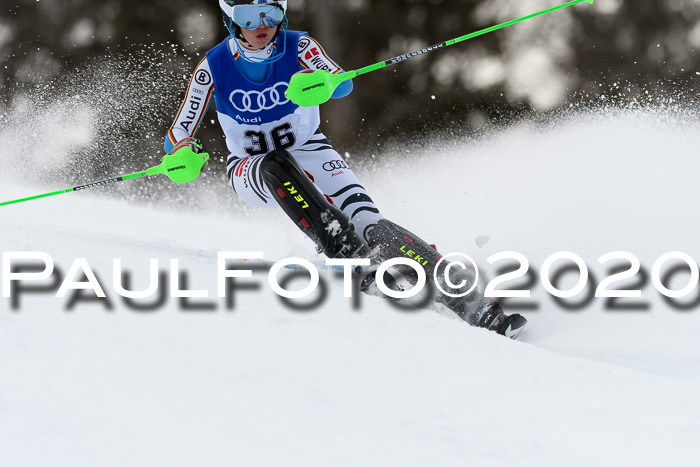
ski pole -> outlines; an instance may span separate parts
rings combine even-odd
[[[450,46],[499,29],[557,10],[565,8],[584,1],[593,4],[594,0],[574,0],[567,3],[487,28],[410,53],[406,54],[353,71],[349,71],[338,75],[332,75],[328,71],[318,70],[312,72],[295,74],[290,81],[289,87],[285,94],[287,98],[302,107],[309,107],[322,104],[328,101],[337,87],[343,82],[373,71],[408,60],[414,57]]]
[[[9,205],[52,196],[78,191],[110,185],[116,183],[148,176],[158,175],[160,174],[168,176],[172,181],[182,184],[192,181],[199,177],[201,170],[209,158],[209,154],[205,153],[195,153],[189,146],[181,149],[175,154],[164,155],[161,164],[142,171],[71,188],[1,203],[0,206]]]

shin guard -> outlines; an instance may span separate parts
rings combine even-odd
[[[303,232],[315,242],[319,251],[330,258],[346,258],[369,257],[369,248],[356,232],[347,215],[340,209],[329,202],[290,153],[285,150],[275,150],[266,155],[261,165],[261,171],[263,179],[281,208]]]
[[[406,257],[412,259],[425,270],[428,281],[433,281],[436,271],[438,283],[442,289],[454,294],[458,294],[462,291],[466,292],[474,283],[474,279],[467,276],[461,268],[451,268],[449,273],[451,283],[458,284],[465,280],[465,284],[461,289],[456,289],[446,283],[444,274],[449,262],[444,260],[437,268],[438,263],[442,257],[437,250],[404,228],[385,219],[380,221],[370,233],[370,249],[383,261],[398,257]],[[452,297],[435,290],[434,300],[443,305],[471,324],[476,325],[473,321],[479,316],[482,298],[476,288],[464,297]],[[402,273],[409,275],[415,275],[415,271],[407,271],[400,269]]]

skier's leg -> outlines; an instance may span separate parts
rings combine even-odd
[[[368,233],[383,217],[355,175],[342,158],[330,145],[324,135],[319,132],[292,155],[320,192],[347,215],[356,230],[366,242]],[[227,166],[228,177],[231,185],[239,197],[248,204],[263,207],[278,207],[278,201],[265,182],[261,168],[264,156],[256,156],[241,158],[230,155]]]
[[[442,255],[433,247],[409,231],[383,218],[370,233],[369,244],[373,252],[378,255],[380,261],[398,257],[407,257],[413,259],[425,272],[428,279],[436,278],[442,291],[436,292],[433,298],[435,302],[443,305],[472,325],[489,329],[515,339],[524,329],[527,322],[520,314],[505,315],[498,302],[487,299],[475,287],[467,294],[474,284],[474,278],[468,276],[462,269],[453,267],[448,270],[449,261],[441,261]],[[454,295],[465,295],[460,297],[453,297],[442,292],[447,291]],[[456,288],[451,284],[464,284]],[[446,276],[446,270],[449,277],[449,285]]]
[[[319,131],[306,143],[292,154],[317,186],[330,200],[334,205],[342,210],[349,218],[355,229],[366,242],[368,239],[368,234],[380,220],[384,218],[377,206],[346,162],[334,149],[324,135]]]
[[[411,257],[424,267],[428,278],[432,278],[440,256],[438,252],[409,231],[384,219],[351,170],[340,166],[342,159],[329,145],[321,150],[311,151],[300,156],[305,163],[303,168],[288,151],[274,151],[266,156],[236,161],[229,165],[229,178],[240,197],[251,204],[262,206],[281,206],[298,227],[314,241],[321,252],[330,257],[372,257],[375,262],[403,256]],[[486,300],[475,290],[465,297],[456,299],[441,293],[435,294],[434,301],[443,305],[471,324],[490,329],[514,338],[523,330],[526,320],[519,315],[505,316],[497,302]],[[466,280],[465,289],[473,283],[460,274],[458,269],[452,268],[450,277],[453,285]],[[331,200],[321,192],[319,184],[335,195]],[[342,168],[327,171],[323,165],[336,160],[334,167]],[[437,277],[444,278],[445,263],[438,270]],[[362,239],[355,231],[356,224],[364,234]],[[370,242],[371,250],[365,246],[365,241]],[[443,278],[442,287],[449,290]],[[334,205],[337,200],[343,210]],[[355,222],[348,222],[351,215]]]
[[[325,195],[329,195],[334,205],[340,207],[351,220],[356,230],[370,246],[376,263],[397,257],[408,257],[413,259],[424,268],[427,277],[432,280],[436,265],[441,257],[437,251],[411,232],[383,218],[371,198],[343,159],[332,147],[322,134],[318,133],[312,139],[293,154],[308,175]],[[488,328],[492,320],[490,310],[496,306],[495,302],[485,301],[477,289],[464,297],[454,298],[438,292],[433,299],[443,305],[471,324]],[[451,268],[452,283],[466,282],[464,292],[472,286],[473,280],[461,276],[458,269]],[[447,262],[443,262],[438,272],[438,277],[443,279]],[[398,268],[400,272],[410,276],[416,273],[408,268]],[[441,284],[442,290],[449,290],[444,280]]]
[[[260,165],[261,176],[268,188],[271,195],[301,230],[315,242],[320,252],[331,258],[340,258],[369,257],[369,249],[365,241],[358,236],[348,218],[342,210],[331,204],[292,155],[285,150],[275,150],[265,156]]]

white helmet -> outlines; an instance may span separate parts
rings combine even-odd
[[[233,10],[235,6],[240,5],[261,4],[259,5],[268,4],[276,4],[280,6],[283,10],[286,15],[287,8],[287,1],[285,0],[278,1],[270,0],[219,0],[220,7],[226,15],[232,20],[234,16],[233,14]]]

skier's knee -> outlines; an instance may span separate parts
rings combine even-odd
[[[261,170],[266,181],[267,181],[267,177],[271,175],[279,178],[291,173],[296,173],[303,174],[304,170],[292,155],[287,151],[283,149],[276,149],[265,156],[261,164]]]

